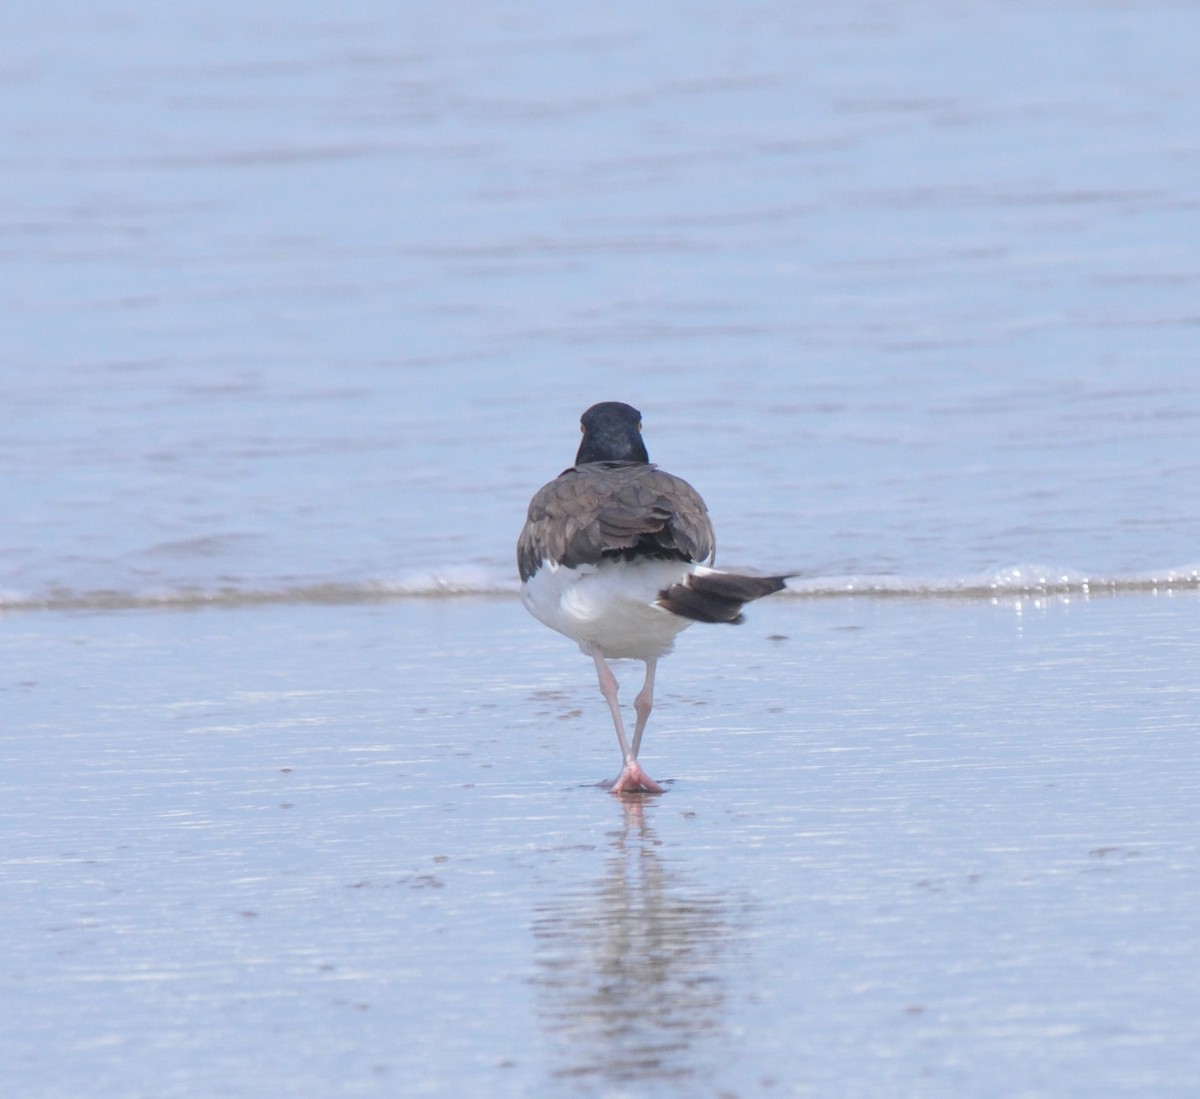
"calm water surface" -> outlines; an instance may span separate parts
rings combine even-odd
[[[604,7],[519,4],[458,18],[439,5],[347,3],[333,13],[276,4],[129,4],[57,18],[56,9],[10,11],[0,52],[1,318],[4,324],[0,593],[9,604],[108,592],[132,600],[192,593],[297,593],[329,583],[353,589],[512,588],[511,545],[528,495],[574,456],[577,414],[596,399],[625,399],[645,411],[652,457],[698,484],[717,516],[724,560],[828,578],[892,577],[904,588],[1003,579],[1021,565],[1072,578],[1195,577],[1200,377],[1196,371],[1200,238],[1200,95],[1191,45],[1200,35],[1200,10],[1188,5],[987,4],[960,12],[938,5]]]

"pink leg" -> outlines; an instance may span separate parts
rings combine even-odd
[[[656,665],[656,659],[646,660],[646,672],[643,686],[635,699],[634,706],[637,717],[632,744],[632,753],[635,759],[639,753],[642,736],[653,706],[653,694]]]
[[[600,688],[610,709],[624,762],[622,771],[609,791],[615,794],[641,792],[662,793],[664,788],[654,781],[641,767],[627,740],[617,698],[618,684],[604,657],[597,649],[592,654],[596,667]],[[638,738],[646,721],[638,709]]]

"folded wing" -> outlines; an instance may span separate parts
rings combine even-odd
[[[703,563],[711,560],[716,550],[713,531],[703,499],[688,483],[649,464],[630,462],[597,462],[570,468],[534,495],[518,545],[518,568],[525,582],[546,562],[574,568],[610,557],[658,557]]]

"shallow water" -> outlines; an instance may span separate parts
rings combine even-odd
[[[91,1094],[1187,1095],[1200,1086],[1195,973],[1200,961],[1200,893],[1194,811],[1200,783],[1195,727],[1200,636],[1194,594],[993,605],[867,599],[764,602],[740,630],[690,630],[665,664],[643,760],[670,788],[661,798],[614,799],[594,783],[615,773],[620,758],[588,664],[507,600],[445,600],[376,606],[22,616],[0,638],[13,679],[2,704],[23,735],[3,737],[0,924],[7,950],[0,1058],[9,1091],[40,1096]]]
[[[129,3],[60,20],[51,8],[8,12],[0,52],[0,262],[3,266],[0,464],[0,597],[11,606],[111,595],[121,602],[235,595],[306,598],[324,592],[512,588],[512,545],[528,496],[573,458],[578,413],[596,399],[624,399],[644,410],[652,458],[696,483],[713,509],[724,561],[842,581],[885,577],[908,589],[1012,581],[1020,566],[1075,580],[1195,579],[1200,524],[1188,486],[1197,481],[1200,98],[1193,57],[1200,12],[1192,6],[1049,3],[816,7],[507,5],[457,20],[435,5],[350,2],[335,13],[278,5]]]

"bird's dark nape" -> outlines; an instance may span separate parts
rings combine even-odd
[[[641,435],[641,414],[637,409],[621,402],[601,402],[589,408],[581,418],[583,437],[575,461],[576,465],[605,461],[628,461],[645,463],[650,460]]]

